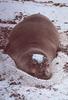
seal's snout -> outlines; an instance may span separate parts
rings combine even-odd
[[[48,79],[47,80],[51,78],[52,77],[52,73],[50,67],[51,66],[46,66],[44,73],[45,76],[44,79]]]

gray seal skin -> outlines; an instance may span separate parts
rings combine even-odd
[[[58,32],[57,30],[51,21],[46,17],[40,14],[36,14],[29,16],[25,18],[23,18],[25,19],[13,28],[15,29],[13,29],[9,38],[9,42],[6,48],[5,52],[9,54],[14,60],[15,61],[18,68],[24,71],[33,76],[38,78],[47,80],[51,78],[52,76],[52,72],[51,67],[50,65],[53,59],[55,58],[56,54],[59,44]],[[44,58],[41,63],[38,63],[37,59],[34,59],[32,58],[33,54],[43,55],[43,59]]]

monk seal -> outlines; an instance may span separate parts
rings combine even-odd
[[[24,71],[33,76],[41,79],[45,79],[46,80],[51,78],[52,76],[51,66],[50,65],[53,59],[55,58],[59,43],[58,35],[58,31],[57,30],[53,24],[46,16],[39,14],[34,14],[32,15],[25,18],[23,18],[25,19],[13,28],[15,29],[13,29],[9,38],[9,43],[6,48],[5,52],[9,54],[14,60],[15,61],[18,68]],[[39,62],[38,60],[39,57]]]

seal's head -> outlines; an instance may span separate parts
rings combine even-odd
[[[52,74],[49,60],[47,55],[42,52],[42,51],[34,49],[30,49],[32,50],[28,50],[22,55],[22,59],[21,57],[18,63],[18,61],[16,62],[18,67],[19,68],[24,71],[33,76],[38,78],[47,80],[51,78]]]

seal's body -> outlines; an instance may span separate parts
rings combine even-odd
[[[32,15],[26,18],[21,22],[13,29],[9,38],[9,43],[6,49],[6,51],[15,61],[19,69],[20,69],[28,73],[29,73],[29,74],[42,79],[49,79],[51,76],[52,75],[51,70],[50,64],[52,60],[53,60],[56,55],[56,52],[58,48],[59,43],[58,34],[58,33],[55,27],[50,20],[46,17],[40,14],[35,14],[33,15]],[[33,54],[39,54],[44,55],[44,59],[45,58],[43,62],[39,64],[35,59],[33,61],[32,58]]]

